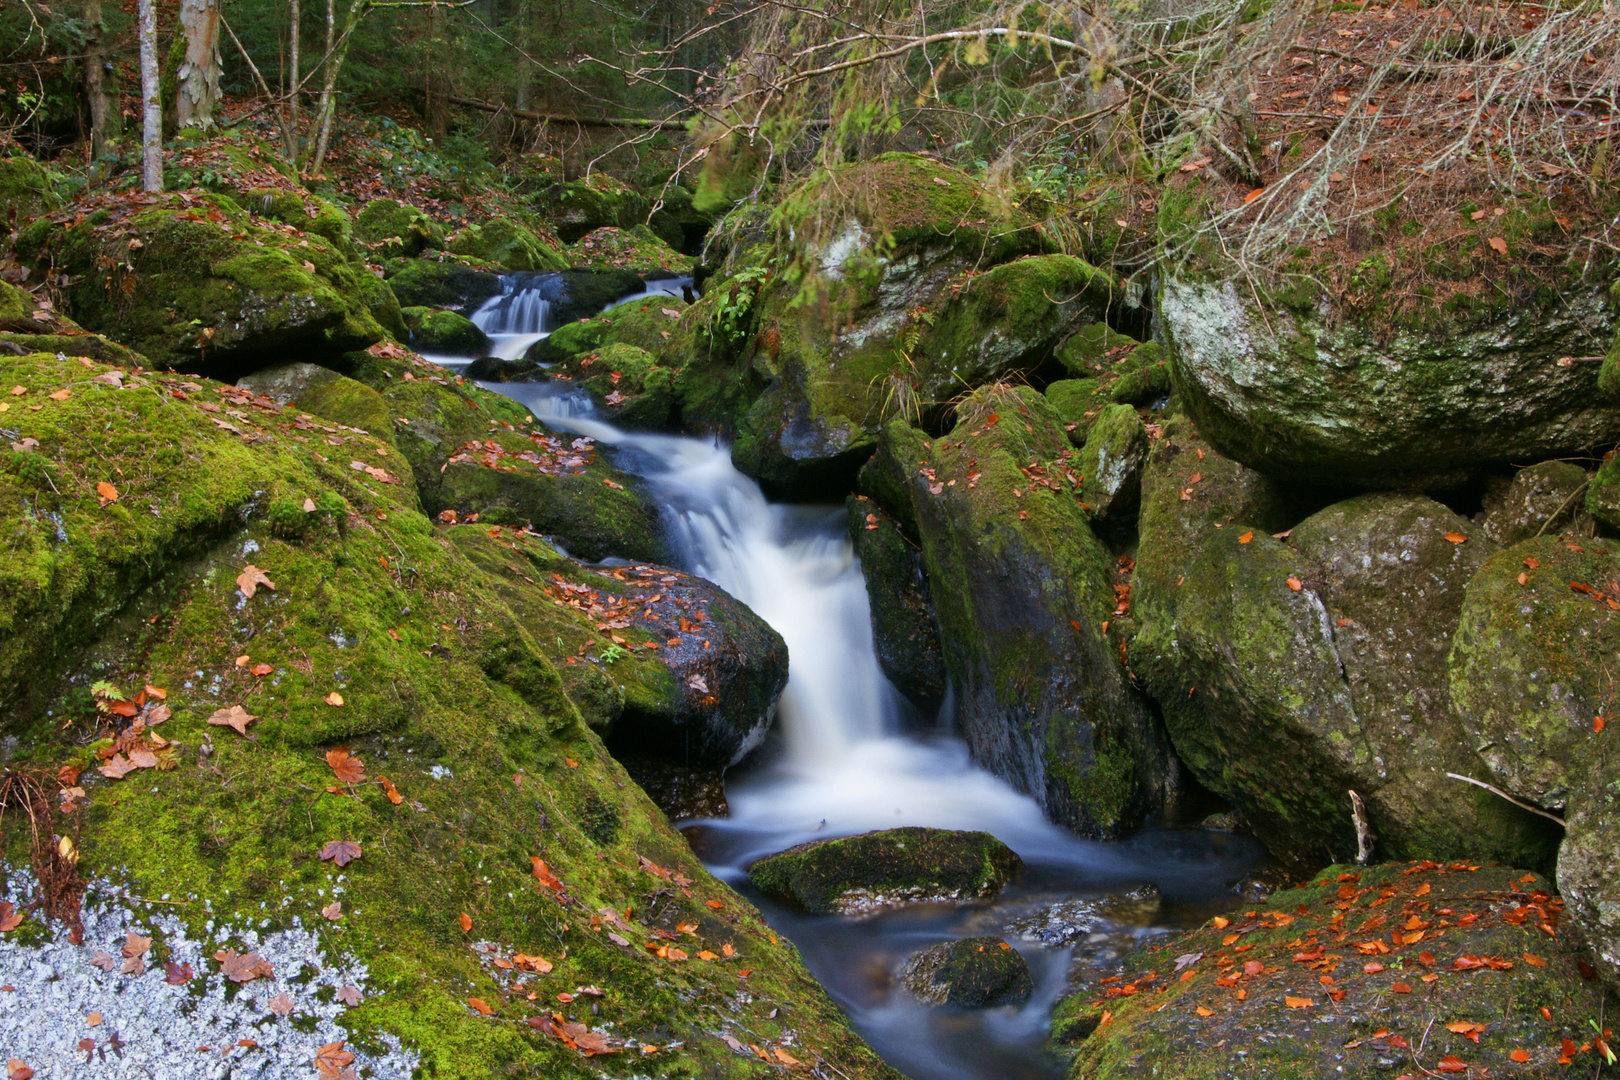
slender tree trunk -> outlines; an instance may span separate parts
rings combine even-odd
[[[302,76],[300,58],[301,17],[299,0],[290,0],[290,17],[289,46],[291,75],[290,82],[289,121],[288,128],[295,145],[299,140],[298,127],[300,115],[301,87]]]
[[[310,166],[310,173],[319,173],[328,149],[331,127],[335,110],[335,85],[356,26],[368,9],[368,0],[351,0],[341,38],[335,38],[335,0],[327,0],[327,46],[325,55],[322,91],[318,112],[318,134],[314,156]]]
[[[219,51],[219,0],[181,0],[179,15],[180,26],[185,38],[185,55],[177,74],[176,116],[178,128],[196,127],[205,130],[213,128],[220,94],[219,83],[221,63]]]
[[[519,0],[517,8],[517,29],[516,38],[519,54],[517,65],[517,82],[515,96],[515,108],[520,111],[530,110],[533,78],[533,68],[532,55],[535,39],[533,24],[534,16],[534,0]]]
[[[93,160],[105,156],[119,137],[122,128],[118,85],[115,72],[111,74],[101,0],[85,0],[85,19],[87,35],[84,63],[85,67],[85,90],[90,117],[91,155]]]
[[[143,189],[147,191],[161,191],[163,186],[162,165],[162,107],[159,82],[160,78],[157,56],[156,0],[138,0],[138,31],[143,111],[142,152]]]
[[[437,4],[431,4],[428,9],[427,61],[424,67],[426,123],[435,137],[442,137],[446,129],[446,98],[448,91],[444,70],[434,71],[444,66],[438,59],[443,21]]]

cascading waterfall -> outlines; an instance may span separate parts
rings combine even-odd
[[[545,338],[556,328],[553,318],[554,308],[566,298],[566,286],[560,276],[554,273],[501,275],[502,292],[486,301],[469,317],[491,340],[490,355],[507,360],[518,360],[537,342]],[[642,290],[626,294],[609,305],[607,309],[650,297],[677,297],[682,295],[682,288],[692,285],[690,276],[648,280]]]
[[[556,384],[491,384],[488,388],[518,399],[548,426],[590,437],[617,450],[619,464],[639,474],[662,507],[686,569],[721,585],[771,624],[789,644],[790,675],[778,712],[783,747],[773,762],[727,782],[730,818],[704,823],[704,856],[715,873],[747,890],[746,866],[758,858],[808,840],[905,825],[988,830],[1018,852],[1030,869],[998,904],[1036,903],[1118,890],[1149,882],[1186,904],[1208,903],[1255,861],[1257,848],[1236,840],[1223,846],[1202,833],[1146,833],[1132,842],[1108,844],[1083,840],[1046,821],[1036,803],[972,763],[962,742],[944,736],[922,740],[899,733],[899,700],[876,660],[864,579],[851,548],[844,511],[768,504],[756,483],[736,470],[724,444],[674,436],[627,433],[594,418],[589,397]],[[988,932],[973,909],[902,911],[862,922],[797,915],[760,899],[774,925],[798,944],[808,964],[877,1050],[919,1080],[1042,1080],[1055,1074],[1041,1050],[1048,1013],[1066,983],[1069,952],[1019,944],[1036,978],[1037,992],[1027,1004],[967,1016],[924,1007],[890,990],[887,973],[912,950],[946,938]]]

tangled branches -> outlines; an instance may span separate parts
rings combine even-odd
[[[69,766],[60,773],[28,769],[10,769],[0,776],[0,820],[8,809],[21,809],[28,821],[30,862],[40,893],[30,906],[39,909],[46,920],[67,924],[73,944],[82,944],[81,904],[84,890],[78,871],[82,789],[76,788],[77,770]],[[56,825],[59,815],[68,824]]]

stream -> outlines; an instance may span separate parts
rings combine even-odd
[[[1198,829],[1146,828],[1122,843],[1087,841],[1046,820],[1036,802],[976,765],[953,731],[950,698],[931,724],[904,723],[907,706],[880,670],[873,643],[865,581],[849,540],[844,507],[771,504],[754,481],[732,467],[729,446],[717,441],[623,431],[597,418],[587,396],[553,383],[486,384],[487,388],[520,401],[549,427],[589,437],[612,449],[620,466],[639,476],[662,508],[683,569],[717,583],[771,624],[789,645],[790,670],[771,744],[726,776],[729,818],[682,824],[708,868],[754,901],[774,928],[796,944],[809,968],[883,1058],[916,1080],[1046,1080],[1063,1074],[1045,1047],[1050,1012],[1076,967],[1108,965],[1146,939],[1195,924],[1238,903],[1233,886],[1264,859],[1263,848],[1247,837]],[[1027,866],[1021,876],[993,901],[967,905],[918,905],[864,918],[805,915],[752,890],[745,870],[754,860],[800,843],[903,825],[986,830],[1014,849]],[[894,973],[912,952],[945,939],[1002,934],[1028,961],[1036,991],[1024,1005],[967,1012],[919,1004],[897,987]],[[546,308],[511,288],[473,315],[502,357],[516,357],[549,331]],[[619,301],[678,293],[687,279],[668,279]],[[467,358],[428,357],[449,366],[463,366]]]

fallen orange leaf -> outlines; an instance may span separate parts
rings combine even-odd
[[[1288,996],[1285,995],[1285,1003],[1287,1007],[1295,1009],[1302,1008],[1314,1007],[1314,999],[1308,998]]]
[[[468,999],[468,1005],[481,1014],[485,1016],[492,1015],[493,1009],[481,999],[474,997]]]
[[[1296,577],[1291,576],[1287,579],[1287,583],[1291,590],[1298,592],[1302,590],[1302,581]]]

